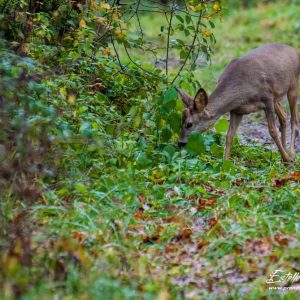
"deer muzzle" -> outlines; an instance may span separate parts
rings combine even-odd
[[[183,147],[187,145],[187,143],[185,142],[178,142],[178,146],[181,147]]]

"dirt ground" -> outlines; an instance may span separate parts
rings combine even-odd
[[[260,114],[245,115],[240,126],[238,130],[238,134],[239,140],[242,144],[246,144],[250,145],[257,142],[266,145],[272,149],[277,149],[277,148],[270,135],[268,129],[267,123],[263,113],[258,113]],[[288,119],[287,124],[287,145],[289,148],[290,140],[290,134],[291,130],[290,125],[290,119]],[[296,152],[300,147],[300,138],[298,135],[296,138]],[[279,128],[279,124],[277,124],[277,128]]]

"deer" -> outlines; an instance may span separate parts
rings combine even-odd
[[[228,160],[230,157],[232,142],[235,135],[244,115],[264,110],[270,135],[279,149],[283,162],[292,162],[295,158],[295,139],[299,132],[298,127],[299,122],[298,117],[297,99],[299,88],[300,62],[300,54],[296,49],[288,45],[280,44],[269,44],[253,50],[247,54],[238,58],[234,59],[227,65],[219,79],[216,88],[209,97],[204,89],[200,88],[194,97],[191,96],[181,88],[176,87],[178,94],[185,106],[182,112],[181,133],[179,139],[178,146],[183,147],[187,144],[188,136],[194,131],[202,132],[206,130],[211,126],[222,116],[228,112],[230,115],[230,121],[226,138],[226,144],[224,154],[224,160]],[[291,117],[291,129],[290,150],[286,149],[286,125],[288,116],[283,103],[287,95]],[[276,126],[276,114],[279,121],[279,129],[281,133],[281,139]]]

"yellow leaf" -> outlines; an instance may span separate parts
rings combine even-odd
[[[68,95],[68,101],[70,104],[74,104],[76,99],[76,98],[75,94],[72,93]]]
[[[99,9],[98,8],[98,7],[95,1],[91,1],[92,8],[95,10]]]
[[[97,22],[103,25],[105,25],[107,23],[107,19],[106,19],[102,17],[98,17],[97,20]]]
[[[79,23],[79,26],[82,27],[86,27],[86,23],[82,18]]]
[[[190,5],[190,9],[195,12],[197,12],[205,8],[203,5],[204,4],[199,4],[195,6],[194,5]]]
[[[104,56],[105,54],[107,57],[110,53],[110,49],[111,48],[107,47],[105,48],[104,48],[102,52]]]
[[[208,21],[211,20],[212,15],[210,14],[209,13],[206,17],[206,18]]]
[[[19,263],[17,258],[12,256],[9,256],[7,260],[6,261],[6,272],[11,273],[9,274],[13,274],[15,275],[18,271],[20,267]]]
[[[116,30],[115,33],[118,39],[123,40],[125,37],[124,33],[120,30]]]
[[[100,2],[100,7],[106,9],[106,10],[110,9],[110,4],[106,2],[102,2],[101,4]]]
[[[121,25],[121,29],[125,29],[123,30],[127,29],[127,24],[125,22],[121,22],[120,27]]]
[[[79,248],[78,254],[79,258],[79,260],[82,262],[80,263],[87,264],[89,260],[88,259],[88,258],[85,254],[82,248]]]
[[[219,3],[215,3],[212,8],[214,9],[212,10],[219,11],[220,9],[220,7]]]
[[[168,290],[164,289],[160,291],[156,299],[159,300],[170,300],[171,298],[171,296]]]
[[[64,100],[66,98],[67,92],[65,87],[61,87],[59,90],[60,95]]]
[[[207,37],[208,37],[212,35],[212,32],[208,31],[210,30],[204,29],[203,28],[202,33]]]
[[[120,18],[119,14],[120,13],[117,12],[113,13],[113,19],[115,20],[119,20]]]

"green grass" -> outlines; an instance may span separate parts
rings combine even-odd
[[[269,290],[266,281],[274,269],[294,273],[299,271],[300,247],[300,197],[299,174],[289,175],[300,171],[299,155],[293,164],[283,165],[276,150],[272,152],[260,145],[249,147],[235,143],[231,160],[224,162],[222,156],[224,141],[224,133],[209,133],[205,136],[206,152],[202,155],[193,156],[172,146],[168,148],[162,144],[155,147],[153,140],[145,138],[142,133],[135,138],[124,133],[111,141],[111,158],[106,161],[101,160],[101,149],[74,145],[68,148],[61,169],[68,169],[67,175],[59,174],[61,181],[55,188],[46,187],[42,202],[32,207],[32,219],[41,225],[34,233],[33,244],[37,246],[32,269],[26,278],[33,282],[22,299],[160,299],[296,299],[299,292]],[[288,43],[300,49],[299,5],[271,4],[244,11],[237,11],[225,17],[222,23],[216,25],[216,43],[212,64],[196,73],[203,85],[212,91],[220,73],[230,60],[258,46],[268,43]],[[26,285],[17,274],[20,270],[12,259],[8,264],[8,279],[0,293],[0,298],[12,299],[12,287],[15,282]],[[38,285],[34,285],[37,268],[43,268],[48,271]]]

